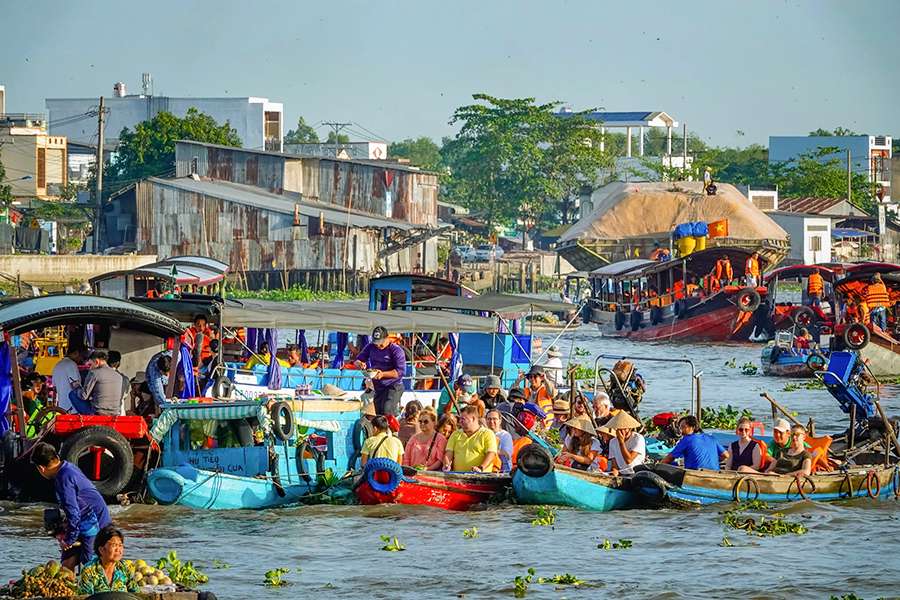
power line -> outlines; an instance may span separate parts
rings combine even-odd
[[[335,151],[334,154],[336,158],[339,154],[341,149],[341,144],[339,141],[338,137],[341,131],[354,123],[334,122],[322,121],[323,125],[330,127],[334,136]]]
[[[383,142],[389,143],[388,139],[366,128],[358,123],[353,123],[358,127],[370,135],[375,136],[376,139]]]

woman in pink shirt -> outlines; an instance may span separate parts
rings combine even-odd
[[[418,420],[420,432],[412,436],[406,445],[403,460],[403,465],[410,466],[420,469],[432,471],[440,471],[447,441],[445,437],[436,431],[437,416],[432,408],[426,407],[418,414]]]

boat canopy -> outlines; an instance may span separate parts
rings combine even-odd
[[[610,278],[619,276],[630,272],[635,271],[656,263],[657,262],[646,259],[630,259],[606,265],[590,272],[591,278]]]
[[[782,267],[774,270],[765,275],[764,280],[765,284],[774,279],[791,279],[807,277],[811,275],[817,269],[826,281],[834,281],[837,275],[836,271],[826,266],[816,264],[812,265],[799,264]]]
[[[497,326],[494,319],[450,312],[392,310],[384,311],[367,311],[364,302],[334,302],[330,303],[316,302],[303,303],[297,302],[280,302],[251,299],[227,301],[223,309],[223,324],[228,327],[244,327],[298,329],[317,329],[333,331],[368,332],[378,326],[385,326],[389,331],[404,332],[494,332]]]
[[[642,276],[664,271],[675,268],[681,269],[683,263],[687,270],[698,275],[704,275],[714,270],[717,262],[723,255],[728,257],[731,262],[735,275],[742,274],[746,260],[752,255],[752,251],[738,247],[715,247],[694,252],[682,258],[676,258],[672,260],[658,263],[641,271]],[[764,272],[768,262],[761,254],[759,260],[760,270]]]
[[[873,271],[865,271],[852,273],[836,282],[834,285],[836,291],[843,294],[855,294],[861,296],[865,295],[865,289],[871,281],[872,277],[875,272],[879,272],[883,282],[887,288],[894,290],[900,290],[900,269],[891,269],[893,270]]]
[[[488,294],[469,298],[460,296],[440,296],[427,300],[415,303],[411,306],[419,308],[454,310],[508,315],[511,314],[522,314],[534,311],[561,312],[567,312],[574,309],[573,304],[521,296],[501,294]]]
[[[60,294],[26,299],[7,303],[0,307],[0,329],[13,335],[38,328],[74,324],[89,324],[106,325],[139,331],[160,337],[179,336],[184,329],[178,321],[169,316],[151,308],[124,300],[90,295]]]
[[[229,271],[228,265],[212,258],[196,256],[179,256],[168,258],[133,269],[116,271],[103,274],[91,278],[89,282],[96,293],[106,293],[108,288],[118,291],[118,288],[127,289],[129,295],[135,295],[133,279],[152,279],[158,281],[164,281],[179,285],[191,285],[206,286],[215,284],[223,280]],[[113,284],[111,280],[123,280],[125,283]]]

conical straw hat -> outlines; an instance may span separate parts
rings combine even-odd
[[[591,419],[585,415],[578,415],[578,416],[568,419],[565,424],[567,428],[573,428],[590,434],[591,435],[597,435]]]
[[[641,427],[642,425],[639,421],[623,410],[620,410],[614,417],[607,422],[605,426],[612,430],[621,429],[636,429]]]

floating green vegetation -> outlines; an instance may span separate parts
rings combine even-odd
[[[226,296],[232,298],[259,299],[275,301],[301,301],[305,302],[350,300],[359,297],[340,291],[321,291],[317,292],[305,287],[296,285],[283,289],[272,289],[252,291],[229,288],[226,292]]]
[[[620,550],[632,548],[633,544],[632,540],[624,539],[620,539],[616,542],[612,542],[610,539],[605,539],[597,545],[597,549],[598,548],[605,551],[610,550]]]
[[[590,351],[584,348],[576,346],[573,352],[573,356],[578,357],[583,357],[590,356]]]
[[[548,506],[539,506],[535,509],[535,513],[536,518],[532,520],[531,525],[534,526],[552,526],[555,524],[556,516],[555,510]]]
[[[757,365],[751,362],[746,362],[741,367],[741,372],[745,375],[750,375],[750,376],[758,374],[758,369]]]
[[[569,370],[574,373],[574,378],[579,381],[594,380],[594,371],[592,367],[578,363],[570,363]]]
[[[473,539],[478,537],[479,535],[477,528],[473,526],[472,528],[463,530],[463,537],[467,539]]]
[[[231,567],[232,566],[228,563],[217,559],[213,559],[212,564],[213,568],[218,569],[227,569]]]
[[[562,441],[560,437],[560,430],[555,428],[550,428],[545,430],[543,435],[543,439],[551,446],[558,449],[562,448]]]
[[[736,358],[732,358],[724,363],[724,366],[728,368],[737,368]]]
[[[725,526],[735,529],[743,530],[749,535],[755,535],[761,537],[773,537],[790,534],[801,535],[807,532],[808,528],[801,523],[785,520],[783,513],[774,513],[770,516],[760,515],[756,517],[745,514],[749,510],[764,510],[768,508],[767,504],[754,501],[738,505],[735,509],[724,511],[722,521]]]
[[[264,585],[267,587],[282,587],[291,583],[283,578],[291,571],[287,568],[281,567],[267,571],[264,576]]]
[[[825,389],[824,383],[817,379],[813,379],[803,382],[787,382],[782,389],[783,392],[792,392],[802,390],[821,390]]]
[[[164,557],[160,558],[157,562],[156,568],[164,571],[174,584],[186,589],[196,589],[198,585],[208,582],[209,578],[193,565],[192,561],[182,561],[178,559],[176,551],[171,551]]]
[[[381,550],[386,551],[395,552],[400,551],[404,551],[405,547],[401,544],[396,536],[392,538],[387,535],[381,535],[380,538],[382,542],[385,542],[385,545],[381,547]]]
[[[535,572],[534,568],[528,568],[526,576],[516,576],[514,580],[514,596],[518,598],[525,597],[529,586],[534,578]]]
[[[568,573],[557,574],[547,578],[543,577],[539,577],[537,580],[537,584],[546,584],[569,585],[577,586],[581,585],[585,582],[579,579],[575,576]]]
[[[720,547],[733,547],[734,545],[729,539],[727,536],[723,536],[722,540],[719,544]]]
[[[729,405],[722,407],[703,407],[701,410],[701,427],[704,428],[730,430],[736,428],[738,420],[744,417],[752,419],[753,417],[752,412],[748,409],[738,409]]]

